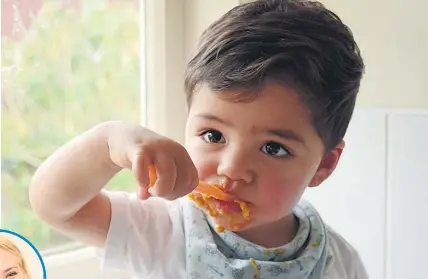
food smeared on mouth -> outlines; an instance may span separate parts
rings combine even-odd
[[[196,204],[200,208],[206,211],[214,220],[217,223],[216,228],[216,232],[222,232],[226,229],[234,231],[240,230],[246,227],[251,221],[250,214],[250,210],[246,202],[234,199],[231,195],[224,191],[223,185],[200,181],[198,185],[193,192],[188,194],[188,198]],[[149,175],[150,181],[149,188],[154,186],[157,179],[156,170],[154,166],[149,166]]]
[[[217,224],[216,229],[217,232],[223,232],[226,228],[229,230],[237,231],[242,229],[248,225],[250,221],[250,211],[246,202],[230,198],[230,196],[225,192],[223,196],[216,194],[218,190],[223,192],[222,188],[217,185],[209,184],[211,186],[207,187],[205,182],[206,186],[202,189],[198,187],[194,191],[188,195],[189,199],[195,202],[197,206],[205,210],[209,216],[213,217]]]

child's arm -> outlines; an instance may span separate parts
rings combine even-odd
[[[56,229],[68,236],[82,242],[102,247],[105,243],[109,227],[111,216],[110,202],[106,194],[101,191],[108,181],[123,168],[131,168],[141,184],[148,185],[147,167],[149,162],[155,164],[158,170],[158,181],[155,186],[156,192],[161,196],[172,198],[183,195],[191,191],[196,185],[198,181],[196,171],[185,149],[171,140],[160,136],[142,127],[118,122],[108,122],[97,126],[74,139],[59,149],[42,164],[36,172],[31,182],[30,189],[30,199],[33,209],[39,217]],[[170,162],[177,162],[176,166]]]
[[[30,187],[30,201],[35,212],[42,219],[54,228],[67,235],[93,245],[102,246],[105,242],[110,220],[110,204],[108,198],[100,192],[106,184],[121,168],[115,165],[110,158],[107,137],[112,124],[102,124],[77,137],[59,149],[42,164],[33,176]]]

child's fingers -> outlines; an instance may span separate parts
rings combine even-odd
[[[132,171],[137,180],[141,188],[146,188],[149,186],[150,182],[149,171],[149,167],[151,163],[150,155],[146,152],[136,152],[132,159]]]
[[[149,189],[149,193],[153,195],[163,197],[168,199],[170,198],[176,182],[177,176],[177,169],[174,161],[172,157],[162,153],[157,155],[155,160],[155,164],[157,179],[154,186]]]
[[[186,154],[178,158],[175,159],[178,173],[179,174],[176,180],[174,191],[175,198],[181,197],[186,195],[191,192],[195,189],[199,182],[198,174],[197,170],[192,161],[189,155]]]
[[[139,198],[143,200],[145,200],[152,196],[151,195],[148,191],[149,188],[147,187],[138,187],[138,191],[137,193]]]
[[[147,195],[147,188],[144,188],[140,186],[137,189],[137,195],[139,198],[140,199],[144,200],[148,198]]]

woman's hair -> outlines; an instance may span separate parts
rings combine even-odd
[[[24,272],[28,279],[32,279],[26,262],[19,248],[10,240],[4,236],[0,235],[0,250],[3,250],[12,254],[18,258],[19,260],[19,265],[20,269]]]

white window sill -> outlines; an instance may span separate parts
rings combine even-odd
[[[42,254],[45,264],[47,268],[59,268],[69,264],[74,263],[78,261],[84,261],[96,257],[95,249],[91,247],[83,247],[85,248],[80,248],[73,251],[70,251],[52,254],[45,256]]]

